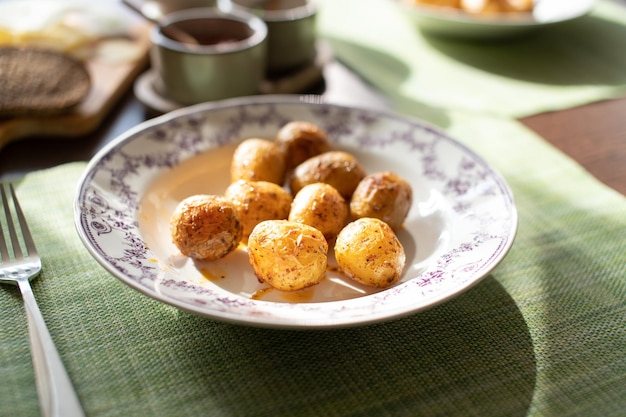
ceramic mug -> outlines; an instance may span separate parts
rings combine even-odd
[[[150,53],[152,67],[156,74],[154,88],[160,94],[183,105],[188,105],[233,97],[257,94],[265,74],[267,54],[266,48],[267,38],[267,26],[260,18],[241,10],[223,11],[217,8],[196,8],[178,11],[165,16],[153,29],[151,33],[152,46]],[[194,39],[194,43],[178,36],[181,32]]]
[[[317,36],[316,27],[317,5],[314,0],[232,0],[233,9],[240,9],[254,14],[263,19],[268,28],[267,66],[269,73],[286,72],[314,61],[316,54],[316,42]]]

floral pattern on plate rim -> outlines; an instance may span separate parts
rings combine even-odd
[[[328,104],[313,103],[285,97],[259,97],[189,107],[147,122],[121,136],[94,157],[80,183],[75,202],[76,225],[80,236],[92,255],[110,272],[127,284],[145,294],[182,309],[227,321],[275,327],[312,327],[345,326],[389,319],[415,312],[451,297],[481,279],[502,259],[512,244],[517,226],[517,216],[511,192],[502,178],[475,153],[430,125],[398,115]],[[249,137],[255,129],[275,130],[291,120],[310,120],[322,127],[336,143],[380,151],[391,146],[403,146],[421,169],[420,175],[449,201],[454,215],[461,217],[470,231],[429,265],[423,273],[384,291],[359,298],[334,302],[285,304],[258,301],[166,276],[155,266],[139,232],[136,211],[143,192],[153,177],[197,154]],[[172,291],[165,295],[158,289],[159,285]],[[442,154],[441,147],[455,151]]]

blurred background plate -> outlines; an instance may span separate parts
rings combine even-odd
[[[594,0],[536,0],[534,9],[532,13],[506,14],[496,14],[476,16],[454,9],[416,4],[414,0],[393,0],[406,16],[414,22],[423,32],[435,35],[477,40],[502,39],[525,35],[548,26],[573,20],[583,16],[590,12],[595,2]]]

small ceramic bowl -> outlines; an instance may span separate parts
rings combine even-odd
[[[267,54],[266,48],[267,34],[267,27],[261,19],[249,13],[239,10],[222,11],[216,8],[197,8],[178,11],[165,16],[151,32],[151,59],[152,67],[155,72],[155,89],[158,93],[183,105],[188,105],[234,97],[257,94],[265,74]]]
[[[318,7],[314,0],[232,0],[233,8],[253,13],[265,21],[268,28],[267,68],[269,73],[286,72],[314,61],[316,53],[316,19]]]

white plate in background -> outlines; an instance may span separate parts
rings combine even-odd
[[[594,0],[536,0],[534,9],[532,13],[516,13],[485,15],[481,16],[471,15],[459,10],[417,4],[412,0],[390,0],[396,3],[407,17],[426,33],[466,39],[492,39],[505,38],[523,35],[547,26],[570,21],[583,16],[591,11],[595,2]]]

